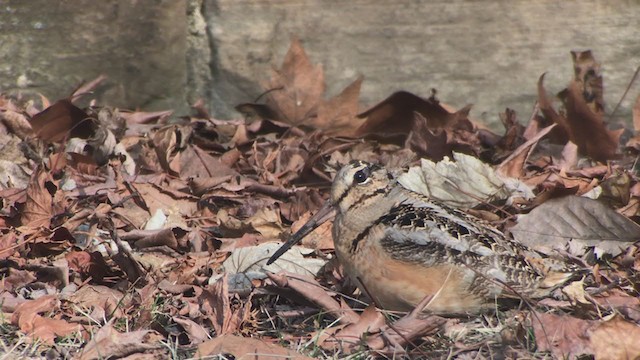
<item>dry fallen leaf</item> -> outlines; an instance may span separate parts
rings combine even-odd
[[[266,97],[266,105],[276,113],[277,120],[293,125],[310,125],[310,118],[317,116],[318,107],[321,103],[325,88],[324,77],[322,66],[312,64],[298,39],[294,38],[279,70],[274,68],[270,81],[263,84],[263,88],[269,91]]]
[[[447,158],[437,163],[422,158],[421,167],[413,167],[406,173],[399,176],[398,181],[404,187],[455,207],[470,208],[480,203],[515,198],[532,198],[533,194],[528,186],[516,179],[508,178],[498,175],[493,168],[474,157],[454,152],[454,162]]]
[[[231,335],[223,335],[215,338],[201,344],[198,347],[197,358],[203,358],[216,357],[216,355],[224,355],[228,354],[232,355],[234,359],[241,360],[267,360],[280,359],[303,360],[311,360],[312,358],[307,357],[295,352],[272,343],[269,343],[264,340],[253,338],[242,337]]]
[[[636,359],[640,358],[640,330],[640,326],[624,320],[619,316],[614,316],[613,318],[600,323],[591,332],[590,336],[592,348],[596,359],[611,360]]]
[[[80,326],[76,324],[71,324],[64,320],[44,317],[39,314],[53,311],[60,305],[56,295],[46,295],[34,300],[24,302],[18,305],[12,315],[11,322],[17,326],[34,340],[40,340],[48,344],[53,344],[56,336],[66,336],[81,330]]]
[[[550,314],[536,312],[532,314],[532,319],[538,350],[543,351],[550,351],[556,358],[578,358],[582,355],[594,355],[596,359],[608,359],[612,360],[637,359],[640,355],[640,326],[621,319],[619,315],[610,316],[607,320],[600,321],[579,319],[571,316]]]
[[[322,101],[318,108],[318,117],[313,121],[312,126],[315,128],[324,130],[327,135],[347,136],[351,135],[361,122],[357,117],[360,89],[363,79],[362,75],[342,91],[342,93],[327,101]]]
[[[262,207],[252,216],[244,222],[248,224],[265,238],[272,239],[278,239],[283,230],[284,230],[280,219],[280,215],[278,210],[274,208]]]
[[[53,182],[50,175],[41,167],[34,171],[27,189],[27,199],[21,220],[23,225],[33,228],[43,227],[48,228],[51,222],[52,217],[54,213],[53,200],[53,194],[58,190]]]
[[[540,112],[544,115],[544,119],[551,123],[551,124],[545,122],[545,128],[552,124],[557,124],[558,126],[554,131],[553,138],[557,139],[557,142],[563,143],[569,140],[570,128],[568,123],[565,117],[560,115],[555,109],[544,87],[544,78],[546,74],[543,73],[538,80],[537,87],[538,103]]]
[[[149,330],[141,330],[122,333],[115,330],[109,322],[101,328],[86,345],[79,358],[81,360],[93,360],[115,358],[123,358],[135,354],[139,354],[151,350],[157,349],[164,345],[159,342],[162,338],[157,332]]]
[[[70,97],[71,101],[75,101],[85,95],[89,94],[96,88],[106,80],[109,78],[104,74],[100,74],[94,79],[88,82],[83,83],[74,90]]]
[[[270,280],[278,286],[283,288],[286,287],[291,289],[302,295],[309,301],[315,304],[326,313],[331,314],[337,318],[340,323],[347,324],[356,323],[359,319],[357,313],[353,310],[343,301],[339,301],[333,298],[334,293],[326,291],[325,287],[319,284],[314,278],[307,275],[294,274],[282,271],[276,274],[272,272],[268,274]]]
[[[338,329],[335,333],[323,329],[319,334],[319,338],[318,345],[328,350],[332,350],[343,349],[345,352],[350,353],[358,349],[362,338],[371,334],[378,332],[381,327],[385,325],[386,320],[382,312],[378,311],[373,305],[369,305],[362,313],[356,322],[350,323],[343,327]]]
[[[498,173],[508,177],[517,178],[522,177],[526,161],[534,148],[542,138],[548,134],[553,129],[557,126],[557,124],[553,124],[539,131],[524,143],[519,146],[505,159],[498,165],[497,170]]]
[[[187,318],[179,317],[172,317],[173,321],[184,329],[192,344],[198,344],[210,339],[211,337],[206,329],[201,325]]]
[[[546,253],[552,253],[552,249],[569,247],[580,250],[573,253],[580,256],[584,254],[584,247],[596,247],[595,254],[600,255],[605,254],[618,255],[634,242],[640,240],[640,226],[598,201],[583,197],[573,196],[568,196],[547,201],[533,210],[527,215],[521,217],[516,225],[510,229],[515,239],[530,247]]]
[[[580,153],[602,162],[619,157],[617,153],[620,137],[624,129],[611,131],[606,128],[603,116],[602,85],[602,78],[598,75],[599,66],[592,57],[591,51],[580,53],[572,52],[577,77],[559,95],[564,104],[566,114],[560,114],[556,111],[548,98],[543,84],[544,74],[538,80],[538,101],[540,105],[540,109],[548,120],[558,124],[561,133],[566,133],[569,140],[576,144]]]
[[[332,235],[332,221],[326,221],[307,235],[301,240],[301,244],[308,248],[320,250],[334,250],[334,243]],[[291,225],[291,233],[294,233],[300,229],[311,217],[311,212],[306,212]]]
[[[244,322],[249,319],[251,312],[251,295],[245,303],[231,305],[229,290],[229,284],[226,275],[211,285],[208,289],[204,289],[200,296],[202,307],[202,313],[208,316],[217,336],[220,336],[238,331]]]
[[[400,91],[391,95],[382,101],[366,111],[358,115],[358,117],[367,119],[357,130],[355,135],[360,136],[371,134],[378,134],[383,136],[387,136],[397,134],[408,134],[413,128],[413,114],[418,113],[427,120],[427,125],[430,129],[443,128],[467,117],[469,109],[466,107],[453,114],[443,107],[435,97],[423,98],[406,91]]]
[[[633,116],[632,117],[634,130],[637,132],[640,132],[640,95],[639,95],[636,100],[633,107],[632,112]]]
[[[632,109],[632,114],[633,128],[635,133],[634,137],[630,138],[625,146],[627,148],[632,148],[636,150],[636,151],[640,151],[640,94],[636,100]]]
[[[71,294],[65,299],[81,309],[91,309],[100,308],[106,314],[114,316],[117,318],[124,315],[123,309],[128,306],[131,300],[131,294],[125,294],[117,290],[100,285],[84,285],[72,294]],[[110,318],[105,319],[110,321]]]
[[[267,272],[277,273],[283,269],[291,273],[315,276],[326,261],[320,259],[306,258],[302,255],[312,252],[312,250],[296,246],[287,252],[275,262],[267,266],[266,262],[271,256],[281,245],[281,243],[271,242],[266,242],[257,246],[240,248],[234,249],[231,255],[223,264],[224,269],[229,277],[230,288],[237,291],[251,289],[252,285],[252,280],[259,280],[267,278]],[[215,276],[210,279],[210,283],[218,278],[220,276]]]
[[[77,137],[85,139],[90,138],[94,133],[95,122],[89,117],[87,113],[74,105],[66,98],[55,103],[51,106],[39,113],[33,116],[30,121],[32,129],[37,136],[45,141],[58,142],[68,138]]]
[[[183,134],[183,128],[176,125],[169,125],[155,132],[153,137],[154,147],[156,153],[160,164],[165,171],[172,175],[179,175],[181,171],[180,150],[184,148],[188,137]]]
[[[576,358],[582,355],[594,354],[590,343],[589,338],[588,331],[594,326],[594,322],[564,315],[559,315],[537,312],[533,312],[531,317],[538,351],[549,351],[557,358]]]
[[[603,78],[600,65],[595,59],[591,50],[583,51],[570,51],[574,68],[574,80],[579,83],[585,99],[593,113],[600,115],[604,114],[603,82]]]
[[[133,112],[121,111],[119,113],[120,116],[126,120],[127,124],[143,124],[159,122],[169,118],[169,116],[173,114],[173,110],[166,110],[164,111],[147,112],[137,111]]]
[[[14,188],[19,189],[24,189],[28,186],[30,177],[23,167],[13,161],[0,160],[0,189]]]
[[[24,139],[29,136],[33,135],[33,130],[31,125],[27,117],[24,112],[17,111],[18,109],[13,106],[6,107],[0,108],[0,123],[8,127],[11,132],[21,139]]]
[[[413,117],[414,121],[413,126],[405,141],[405,148],[415,151],[419,156],[436,161],[440,161],[446,156],[451,156],[452,149],[447,142],[449,137],[445,129],[429,129],[427,119],[422,115],[420,113],[414,112]]]
[[[604,162],[607,160],[619,158],[617,152],[619,144],[619,139],[624,129],[613,131],[608,130],[605,125],[602,114],[594,113],[589,107],[583,96],[583,91],[576,82],[571,82],[567,89],[567,95],[565,101],[565,108],[567,112],[567,119],[570,129],[570,140],[575,143],[582,154],[589,156],[598,161]]]
[[[3,260],[13,255],[14,252],[20,248],[17,244],[18,240],[15,231],[0,235],[0,260]],[[5,290],[7,290],[6,282],[5,284]]]

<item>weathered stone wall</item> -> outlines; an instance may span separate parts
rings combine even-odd
[[[214,106],[219,113],[227,114],[233,104],[252,99],[260,92],[254,81],[266,77],[271,64],[279,64],[293,34],[299,37],[313,60],[324,64],[329,94],[335,94],[360,74],[365,76],[361,99],[364,104],[373,104],[400,88],[428,96],[431,88],[437,88],[440,100],[458,107],[473,103],[472,115],[489,123],[498,121],[497,114],[507,107],[515,108],[523,120],[528,119],[536,97],[536,81],[542,73],[547,72],[546,83],[552,93],[562,88],[573,74],[570,50],[592,49],[597,59],[603,64],[606,99],[611,110],[622,95],[640,61],[640,44],[639,37],[640,3],[636,1],[609,1],[605,0],[567,1],[542,0],[482,1],[352,0],[304,0],[273,2],[257,0],[204,0],[203,15],[209,25],[208,31],[214,51],[212,64],[214,91],[220,98]],[[631,103],[640,91],[637,81],[619,114],[629,119]]]
[[[606,100],[610,111],[624,91],[640,61],[639,31],[640,2],[619,0],[530,1],[464,0],[453,1],[383,0],[300,0],[278,1],[254,0],[29,0],[0,0],[0,91],[38,91],[53,99],[66,95],[81,79],[89,80],[102,73],[109,75],[109,87],[100,94],[101,102],[123,107],[147,109],[176,108],[180,114],[187,111],[188,104],[199,98],[206,99],[215,115],[221,118],[238,116],[233,109],[234,104],[253,100],[261,91],[257,81],[267,78],[272,65],[279,65],[293,35],[299,37],[313,61],[324,64],[328,94],[335,94],[360,74],[365,76],[361,98],[364,108],[401,89],[428,96],[435,87],[441,100],[457,107],[474,102],[472,115],[494,124],[498,113],[509,107],[516,109],[524,121],[529,115],[536,95],[536,81],[542,72],[548,72],[547,83],[550,93],[561,89],[572,74],[570,50],[591,48],[603,67]],[[618,114],[628,121],[632,102],[640,91],[640,84],[635,83]]]
[[[83,80],[91,80],[101,74],[109,75],[107,86],[100,95],[101,101],[113,105],[132,108],[157,109],[184,105],[186,82],[186,40],[187,36],[186,1],[164,0],[143,1],[121,0],[55,0],[0,0],[0,92],[40,92],[53,100],[68,95],[73,88]]]

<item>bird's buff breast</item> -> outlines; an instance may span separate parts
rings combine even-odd
[[[444,264],[428,267],[418,264],[399,261],[391,258],[384,250],[375,239],[383,234],[375,234],[381,229],[373,229],[369,237],[360,241],[354,250],[351,242],[341,242],[339,236],[346,236],[338,231],[334,231],[334,240],[336,247],[336,253],[347,275],[354,281],[361,291],[369,296],[380,307],[388,310],[401,311],[409,311],[413,309],[427,296],[433,297],[423,310],[444,314],[457,314],[477,311],[482,309],[485,305],[482,300],[468,292],[469,283],[463,279],[468,279],[460,268]]]

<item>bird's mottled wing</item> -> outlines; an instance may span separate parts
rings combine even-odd
[[[528,262],[515,245],[496,230],[482,225],[467,215],[461,216],[437,204],[412,201],[413,202],[399,204],[378,221],[385,227],[385,235],[380,244],[394,259],[412,262],[426,266],[436,266],[440,264],[459,264],[473,272],[473,279],[469,286],[480,292],[484,292],[483,287],[494,288],[496,283],[508,285],[516,290],[526,289],[541,279],[541,275]]]

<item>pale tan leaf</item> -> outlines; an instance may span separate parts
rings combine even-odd
[[[259,209],[256,213],[243,222],[250,225],[265,238],[276,239],[280,237],[280,235],[284,229],[281,222],[279,211],[275,208],[264,207]]]
[[[230,288],[236,291],[250,289],[252,285],[251,281],[267,278],[266,271],[276,273],[282,270],[285,270],[291,273],[315,276],[326,261],[324,260],[304,257],[303,253],[310,253],[312,250],[303,247],[295,246],[288,251],[275,262],[267,266],[266,262],[271,256],[281,245],[281,243],[273,242],[268,242],[256,246],[240,248],[235,249],[227,260],[223,263],[224,269],[227,273],[229,277]],[[210,281],[210,284],[218,278],[213,277]]]
[[[29,121],[23,112],[19,112],[11,109],[5,109],[2,111],[0,111],[0,122],[4,124],[8,127],[11,132],[22,139],[33,134],[33,130]]]
[[[582,280],[572,282],[568,285],[563,287],[562,291],[573,303],[580,304],[590,304],[590,302],[586,299],[585,294],[584,285],[585,285],[583,280]]]
[[[324,329],[318,333],[319,338],[318,345],[328,350],[336,350],[340,348],[346,348],[352,351],[356,347],[360,345],[361,337],[371,333],[377,332],[385,323],[385,319],[384,314],[376,309],[374,305],[369,305],[360,315],[356,322],[350,323],[336,333],[329,333]]]
[[[167,172],[172,175],[179,175],[180,171],[180,163],[173,160],[179,156],[179,151],[183,144],[179,143],[183,138],[181,130],[177,125],[169,125],[155,132],[153,138],[154,148],[161,166]]]
[[[28,335],[33,339],[42,341],[48,344],[54,344],[56,337],[64,337],[80,331],[82,329],[80,325],[71,323],[61,319],[46,318],[38,315],[32,321],[33,329]]]
[[[208,316],[217,336],[220,336],[238,331],[244,322],[247,321],[251,313],[251,295],[244,303],[234,303],[233,307],[231,306],[227,276],[225,275],[202,292],[200,296],[200,300],[202,312]]]
[[[79,357],[80,360],[93,360],[115,358],[121,358],[130,355],[144,352],[150,350],[157,349],[161,347],[160,341],[162,337],[154,331],[148,330],[143,330],[121,333],[115,330],[110,323],[102,327],[87,344]]]
[[[88,284],[81,287],[76,291],[65,299],[72,303],[80,309],[90,309],[98,307],[103,309],[108,314],[112,314],[117,317],[123,316],[123,307],[127,307],[131,299],[131,294],[124,294],[117,290],[101,285],[92,285]]]
[[[101,74],[94,79],[88,82],[82,84],[72,93],[70,97],[72,102],[77,100],[83,96],[91,93],[106,80],[108,79],[107,75]]]
[[[528,186],[516,179],[504,177],[497,174],[493,168],[475,157],[459,153],[454,153],[454,162],[447,158],[437,163],[422,158],[421,167],[411,167],[407,173],[401,175],[398,180],[401,185],[408,189],[449,204],[456,207],[470,208],[484,201],[488,202],[501,199],[507,199],[515,197],[524,198],[532,198],[533,194]]]
[[[596,359],[603,360],[612,360],[635,359],[640,358],[640,326],[624,320],[619,316],[615,316],[611,319],[600,323],[591,333],[591,345]]]
[[[15,188],[20,189],[24,189],[28,186],[30,177],[23,167],[13,161],[9,161],[0,159],[0,189]]]
[[[210,358],[210,356],[231,354],[234,359],[243,360],[267,360],[280,359],[303,360],[312,359],[275,344],[269,343],[263,340],[252,338],[248,338],[231,335],[223,335],[210,340],[199,345],[196,358]]]

